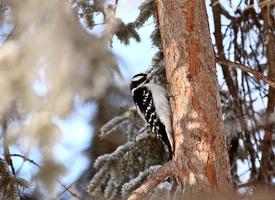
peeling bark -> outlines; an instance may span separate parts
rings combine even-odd
[[[175,175],[180,184],[185,186],[186,193],[191,193],[199,191],[203,192],[231,188],[231,180],[229,170],[229,164],[222,121],[215,66],[215,59],[210,36],[205,5],[204,0],[176,0],[170,1],[160,0],[156,0],[158,20],[165,59],[165,66],[167,79],[169,87],[171,107],[173,115],[172,119],[172,123],[175,140],[175,155],[174,160],[177,168]]]

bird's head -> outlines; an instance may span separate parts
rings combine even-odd
[[[149,73],[139,73],[132,77],[130,87],[131,91],[132,90],[134,89],[142,86],[150,81],[150,77],[151,78]]]

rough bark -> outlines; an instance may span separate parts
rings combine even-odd
[[[204,0],[176,0],[170,1],[160,0],[156,0],[158,20],[165,59],[165,66],[170,95],[171,108],[173,114],[172,121],[173,131],[175,139],[175,155],[174,160],[177,170],[175,173],[177,180],[184,186],[187,193],[200,191],[204,192],[227,188],[231,188],[231,180],[229,170],[229,164],[222,121],[215,66],[215,59],[210,36],[205,5]]]

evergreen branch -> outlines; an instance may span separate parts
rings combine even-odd
[[[163,52],[161,51],[157,51],[153,57],[152,60],[152,67],[156,68],[157,67],[162,67],[164,66],[163,57]]]
[[[216,62],[219,64],[229,67],[235,67],[240,69],[245,72],[249,73],[256,77],[258,79],[263,81],[272,87],[275,88],[275,82],[256,70],[249,67],[245,65],[237,63],[224,59],[216,58]]]
[[[5,199],[16,200],[20,199],[20,190],[18,189],[24,189],[29,187],[29,184],[25,179],[18,177],[15,175],[10,174],[9,166],[4,160],[0,158],[0,197],[2,197]]]
[[[136,30],[135,31],[135,27],[134,23],[130,23],[126,25],[122,22],[121,21],[120,26],[115,33],[115,34],[120,41],[126,45],[128,45],[130,40],[130,38],[132,38],[136,40],[138,42],[140,42],[140,37]]]
[[[4,160],[0,158],[0,174],[2,174],[2,176],[5,176],[9,174],[9,168],[7,164]]]
[[[144,179],[148,177],[148,175],[154,172],[162,166],[159,165],[154,165],[156,166],[152,166],[145,170],[139,173],[139,175],[135,178],[124,184],[123,185],[121,190],[123,198],[124,197],[125,197],[134,189],[144,181]]]
[[[2,123],[3,135],[3,142],[4,156],[5,160],[10,167],[12,171],[13,175],[17,174],[15,173],[15,169],[11,158],[9,154],[10,154],[9,151],[8,132],[7,134],[8,119],[8,115],[5,113],[4,113],[2,118],[2,122],[0,123]]]
[[[137,29],[143,26],[144,23],[153,15],[154,15],[154,10],[153,6],[155,5],[153,0],[148,0],[144,2],[139,8],[140,12],[139,15],[135,21],[135,26]]]
[[[140,200],[145,198],[147,194],[151,191],[164,180],[168,177],[171,176],[173,176],[174,166],[175,165],[174,162],[170,161],[161,167],[151,175],[145,183],[144,183],[134,191],[132,193],[128,198],[128,200]]]
[[[7,194],[10,199],[20,199],[20,192],[19,187],[16,182],[13,181],[13,178],[16,178],[16,174],[12,159],[11,158],[9,149],[8,132],[8,114],[6,113],[4,113],[1,120],[2,126],[3,132],[2,130],[3,136],[3,144],[4,154],[4,158],[7,164],[10,166],[13,176],[7,176],[7,178],[10,179],[6,181],[10,184],[10,187],[8,187],[4,188],[7,190],[3,192],[5,193],[6,191],[8,192]],[[10,191],[9,189],[10,188]]]
[[[99,188],[100,188],[100,187],[104,181],[108,178],[109,174],[108,172],[110,167],[108,164],[106,164],[100,168],[98,172],[97,172],[89,183],[87,190],[89,194],[93,195],[95,191]]]
[[[25,189],[29,187],[30,186],[29,182],[22,178],[21,177],[13,176],[12,180],[14,183],[16,185],[20,188]]]
[[[130,148],[134,146],[134,142],[127,142],[127,143],[118,147],[114,152],[110,154],[106,154],[99,157],[98,157],[94,163],[94,167],[97,169],[102,168],[100,167],[104,164],[103,163],[109,162],[109,163],[114,160],[115,160],[124,154],[125,154],[125,152],[129,151]]]
[[[138,141],[143,140],[149,137],[154,138],[157,136],[154,134],[153,135],[151,131],[150,133],[150,128],[146,126],[144,128],[140,130],[138,135],[137,135],[135,139],[136,139],[136,142],[140,142]]]
[[[129,122],[129,116],[130,118],[129,112],[126,112],[126,113],[120,116],[117,116],[112,119],[103,126],[102,127],[100,130],[100,134],[99,136],[100,138],[104,138],[113,132],[126,123]]]
[[[107,183],[106,187],[104,191],[104,198],[107,199],[113,199],[117,193],[118,188],[116,187],[115,182],[117,178],[116,175],[114,168],[113,170],[112,168],[111,172],[110,177]]]
[[[62,195],[63,193],[67,191],[73,196],[77,199],[80,199],[80,197],[70,190],[70,188],[74,183],[68,186],[68,187],[58,179],[59,180],[57,180],[60,185],[64,188],[64,191],[61,192],[58,196],[58,197]],[[33,160],[23,155],[19,154],[9,154],[10,157],[19,157],[23,159],[25,161],[27,161],[39,168],[43,168],[40,165]]]
[[[160,31],[158,26],[156,22],[155,23],[155,27],[153,31],[150,36],[151,41],[152,45],[160,49],[162,49],[161,38]],[[163,54],[162,57],[160,58],[163,58]]]

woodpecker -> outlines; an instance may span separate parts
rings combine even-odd
[[[171,159],[174,151],[174,143],[172,135],[171,124],[171,112],[168,99],[167,97],[167,93],[166,89],[158,84],[154,83],[150,76],[153,76],[149,73],[141,73],[134,75],[131,81],[130,87],[133,98],[134,103],[136,107],[138,113],[141,117],[149,126],[154,134],[161,140],[165,147],[168,151],[169,155],[169,160]]]

